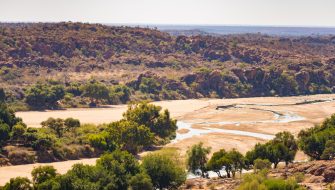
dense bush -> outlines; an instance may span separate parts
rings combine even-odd
[[[33,179],[33,183],[38,185],[43,183],[56,177],[57,173],[56,174],[56,169],[55,169],[51,166],[40,166],[35,168],[34,168],[31,173]]]
[[[186,179],[186,174],[183,168],[182,168],[170,159],[162,155],[150,155],[144,158],[142,166],[135,157],[127,152],[117,150],[111,153],[105,154],[98,159],[95,166],[76,164],[66,173],[62,175],[57,173],[57,171],[51,166],[41,166],[33,169],[32,174],[33,182],[25,178],[15,178],[10,180],[3,188],[7,190],[30,190],[34,189],[39,190],[61,189],[72,190],[97,190],[101,189],[118,190],[151,190],[155,188],[163,189],[167,188],[172,189],[178,188]]]
[[[124,114],[122,120],[105,125],[105,129],[101,133],[92,135],[89,136],[89,141],[92,146],[103,151],[107,150],[112,151],[118,148],[122,150],[126,150],[134,154],[136,154],[145,148],[160,142],[162,142],[157,139],[163,139],[167,141],[175,136],[177,127],[176,125],[176,121],[170,118],[169,112],[166,110],[161,114],[161,107],[157,106],[144,102],[136,104],[130,104],[127,111]]]
[[[3,190],[33,190],[33,188],[31,184],[31,181],[27,178],[19,177],[14,178],[10,179],[10,183],[9,181],[3,188]]]
[[[5,102],[0,102],[0,149],[13,135],[13,133],[12,131],[14,127],[14,134],[15,136],[18,131],[18,126],[22,121],[20,118],[16,117],[14,112],[12,111],[14,110],[9,109]]]
[[[126,103],[130,100],[131,93],[131,89],[124,85],[114,85],[116,86],[112,86],[109,93],[109,103],[113,104]]]
[[[322,124],[306,130],[302,130],[298,135],[299,139],[298,140],[300,149],[304,151],[304,153],[311,157],[311,158],[319,160],[320,159],[334,159],[335,149],[334,150],[335,130],[335,114],[331,116],[332,117],[326,119]]]
[[[147,174],[149,175],[152,180],[153,185],[155,188],[162,189],[175,189],[182,184],[186,179],[186,173],[183,167],[181,167],[178,163],[174,161],[170,158],[161,154],[150,154],[145,157],[144,157],[142,165]]]
[[[130,190],[152,190],[154,189],[151,178],[145,173],[139,173],[132,177],[129,182]]]
[[[284,180],[285,179],[274,178],[268,177],[266,172],[264,171],[261,172],[257,174],[245,174],[242,181],[243,181],[241,185],[236,189],[241,190],[248,190],[252,189],[263,190],[303,190],[306,188],[304,188],[299,185],[298,184],[296,179],[295,178],[291,178]]]
[[[149,93],[154,94],[158,93],[161,89],[161,85],[153,78],[151,78],[143,77],[142,79],[141,77],[141,82],[139,86],[139,90],[144,93]]]
[[[107,86],[106,85],[94,80],[92,80],[81,87],[81,91],[84,93],[82,95],[91,99],[91,103],[90,104],[91,106],[95,106],[97,103],[108,99],[109,97],[109,90]]]
[[[254,160],[253,164],[254,172],[257,173],[262,170],[271,169],[271,162],[267,159],[261,159],[257,158],[259,159]]]
[[[267,159],[271,162],[273,163],[275,168],[277,167],[278,163],[282,161],[286,163],[286,165],[294,160],[298,147],[293,135],[288,132],[281,132],[277,134],[276,134],[275,138],[272,140],[264,144],[256,144],[253,150],[247,152],[246,157],[248,161],[249,164],[252,165],[256,159]]]
[[[29,88],[25,93],[26,98],[26,102],[31,108],[36,109],[46,109],[44,108],[53,109],[58,108],[58,101],[64,98],[65,92],[64,87],[60,85],[51,85],[47,84],[37,83]]]
[[[246,161],[244,157],[241,153],[234,149],[231,150],[227,152],[223,149],[220,150],[220,151],[213,153],[213,155],[207,164],[207,169],[213,171],[217,173],[219,177],[223,177],[221,173],[219,172],[224,169],[227,175],[227,177],[235,177],[236,172],[242,173],[242,169],[247,169],[246,162]]]
[[[159,137],[171,139],[175,137],[176,133],[177,126],[176,125],[176,120],[172,119],[168,110],[165,110],[161,113],[162,108],[160,106],[156,106],[145,102],[140,102],[142,103],[130,104],[128,108],[128,109],[123,115],[125,120],[131,121],[149,128],[153,133]]]

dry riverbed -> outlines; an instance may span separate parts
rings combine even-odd
[[[184,155],[188,147],[201,141],[207,146],[212,147],[212,152],[216,151],[222,148],[228,149],[235,148],[244,153],[250,149],[258,142],[266,142],[271,136],[280,131],[286,130],[296,134],[302,129],[311,127],[315,124],[321,122],[324,118],[328,117],[335,112],[335,95],[315,95],[311,96],[285,97],[272,97],[229,99],[216,99],[182,100],[154,102],[154,104],[158,105],[170,110],[172,117],[189,124],[184,128],[179,129],[177,139],[166,146],[178,148]],[[31,127],[40,127],[40,123],[49,117],[62,118],[73,117],[81,120],[82,123],[89,123],[100,124],[118,120],[122,117],[122,113],[127,109],[127,105],[120,105],[116,106],[108,106],[104,108],[80,109],[72,109],[56,111],[30,112],[18,112],[17,116],[22,117],[24,122]],[[30,173],[33,167],[41,164],[31,164],[29,165],[24,165],[5,167],[0,167],[0,185],[2,185],[12,177],[21,176],[25,176],[30,177]],[[84,159],[80,160],[51,163],[47,165],[52,165],[57,169],[59,173],[65,173],[73,164],[77,163],[94,164],[96,159]],[[301,154],[296,158],[301,160],[306,158]]]

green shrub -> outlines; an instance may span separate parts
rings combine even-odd
[[[35,154],[31,152],[24,150],[14,150],[8,153],[8,158],[10,162],[11,163],[15,165],[22,164],[31,164],[35,162]]]
[[[311,157],[311,158],[319,160],[320,159],[334,159],[334,149],[333,147],[335,139],[335,114],[329,118],[325,119],[325,120],[319,127],[318,125],[312,128],[305,130],[300,131],[299,136],[298,134],[299,139],[298,140],[300,149],[304,151],[304,153]]]
[[[262,170],[267,169],[271,169],[271,162],[267,159],[261,159],[257,158],[259,159],[254,160],[253,166],[254,164],[254,169],[255,173],[256,173]]]
[[[130,190],[154,190],[152,182],[150,178],[147,174],[143,173],[139,173],[131,178],[129,182]]]
[[[40,166],[35,168],[34,168],[31,173],[33,179],[33,183],[36,184],[40,184],[52,179],[56,177],[57,173],[56,174],[56,169],[52,166]]]
[[[146,156],[145,156],[142,163],[142,166],[150,177],[155,188],[163,189],[167,188],[168,189],[172,189],[176,188],[185,182],[186,178],[186,173],[184,169],[171,159],[163,155],[159,154],[150,154]]]
[[[15,178],[11,178],[9,182],[7,183],[6,184],[3,188],[3,190],[33,190],[33,188],[29,179],[24,177],[17,177]]]
[[[58,107],[58,103],[57,102],[63,98],[65,94],[64,87],[60,85],[51,85],[39,83],[38,83],[31,87],[25,92],[26,100],[25,100],[28,105],[35,109],[46,109],[44,108],[54,109]]]

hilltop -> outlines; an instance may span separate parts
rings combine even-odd
[[[109,86],[121,84],[131,88],[131,99],[180,99],[210,97],[225,97],[278,96],[324,93],[331,93],[335,91],[335,56],[335,36],[291,37],[278,37],[256,34],[211,36],[211,35],[176,36],[155,29],[118,26],[108,26],[97,24],[70,23],[50,23],[0,24],[0,80],[7,92],[19,101],[23,101],[25,97],[25,90],[37,82],[55,81],[66,87],[75,82],[79,85],[84,84],[93,79]],[[153,91],[144,91],[139,87],[144,83]]]

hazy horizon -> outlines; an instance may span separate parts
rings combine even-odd
[[[284,0],[280,1],[272,0],[205,0],[143,0],[139,1],[133,0],[99,0],[95,1],[85,0],[31,0],[27,1],[17,0],[0,0],[0,22],[60,22],[65,21],[92,23],[135,25],[180,25],[215,26],[250,26],[293,27],[322,27],[331,28],[335,27],[335,11],[332,10],[335,6],[335,1],[331,0],[322,0],[318,1],[308,0]]]

